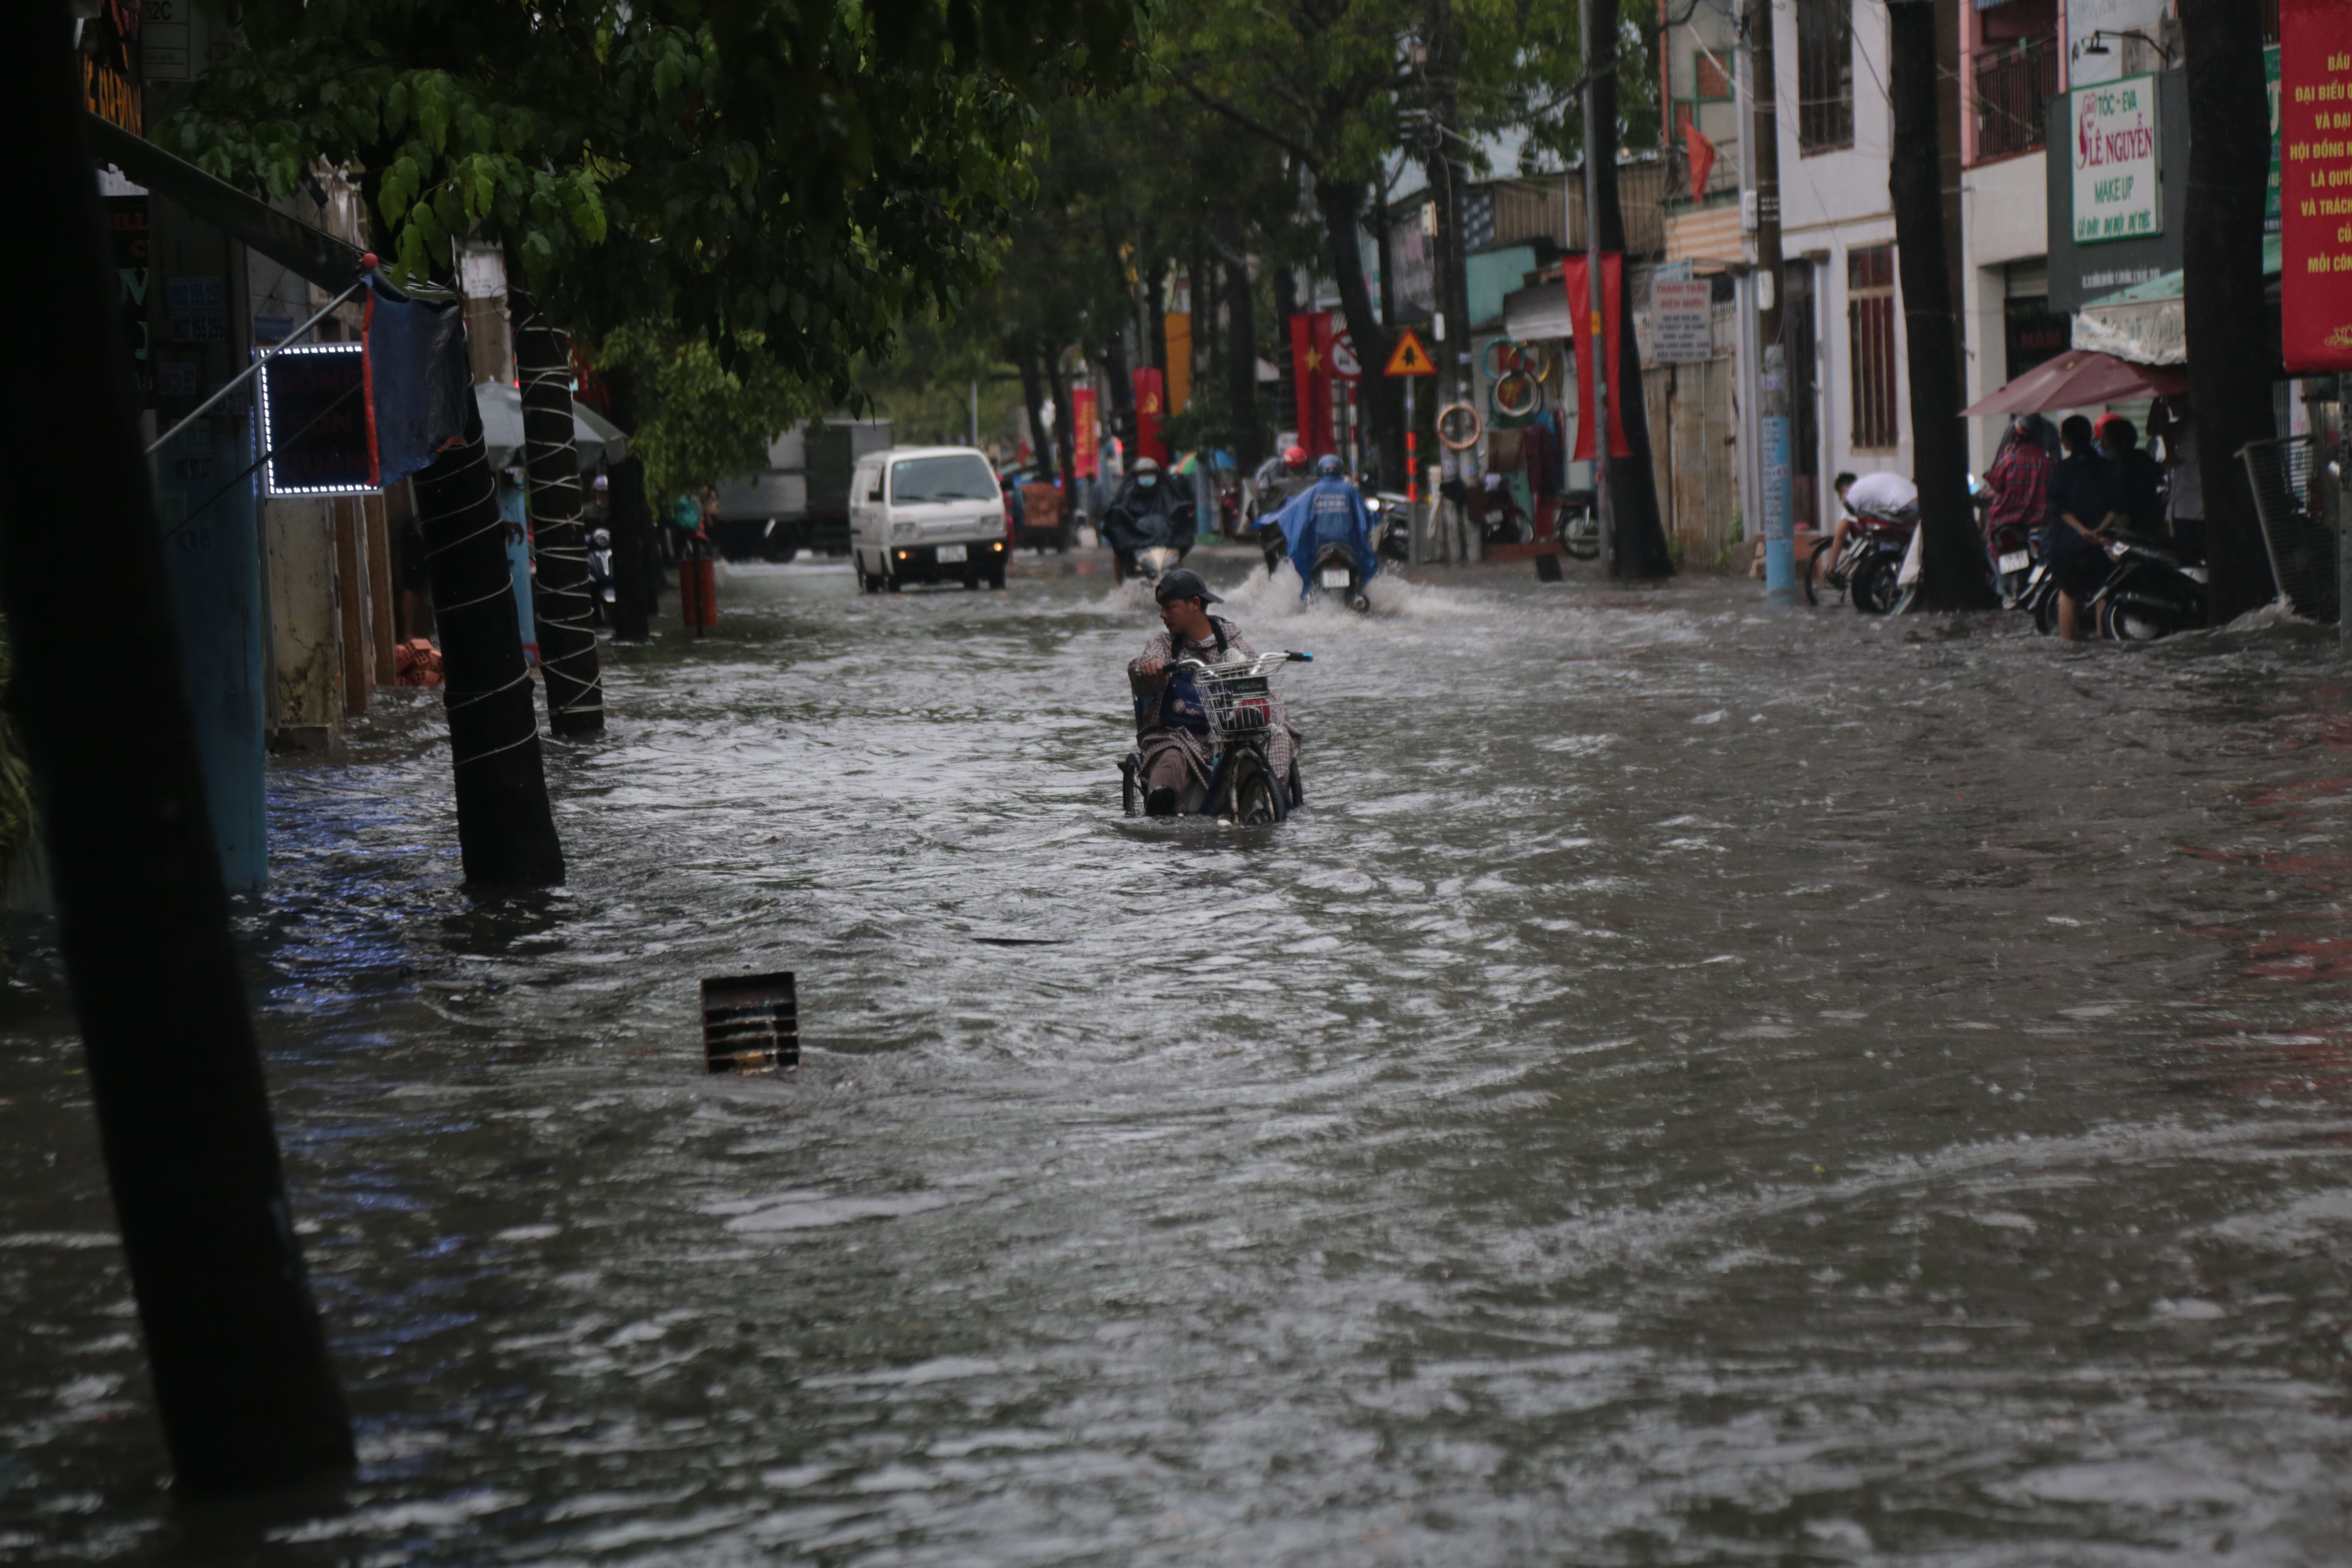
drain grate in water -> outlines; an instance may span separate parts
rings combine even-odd
[[[763,1072],[798,1065],[800,1058],[796,995],[793,972],[777,972],[765,974],[706,978],[700,983],[706,1063],[710,1072]]]

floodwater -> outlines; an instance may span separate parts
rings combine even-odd
[[[572,879],[554,895],[492,900],[460,893],[436,701],[401,693],[359,730],[352,766],[274,775],[276,885],[247,930],[292,1197],[360,1428],[363,1469],[348,1489],[226,1520],[173,1505],[55,956],[29,942],[0,1023],[0,1561],[940,1564],[2326,1563],[2352,1555],[2352,940],[2344,931],[2352,697],[2329,635],[2278,624],[2135,650],[2058,647],[2013,622],[1765,611],[1748,582],[1630,592],[1497,568],[1388,593],[1372,617],[1295,611],[1261,588],[1228,607],[1259,646],[1313,649],[1290,679],[1310,809],[1271,831],[1136,823],[1118,812],[1124,662],[1151,622],[1098,576],[1017,577],[1010,592],[859,596],[844,571],[797,567],[730,576],[717,634],[614,656],[610,739],[550,762]],[[710,1079],[698,1060],[698,977],[779,967],[799,973],[807,1060],[775,1080]]]

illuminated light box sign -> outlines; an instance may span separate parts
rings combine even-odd
[[[276,495],[342,495],[372,491],[363,349],[355,342],[288,347],[266,362],[259,372],[264,483],[268,492]]]

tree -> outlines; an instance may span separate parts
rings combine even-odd
[[[1328,260],[1358,360],[1370,367],[1386,362],[1392,336],[1376,314],[1361,265],[1360,238],[1368,186],[1400,136],[1399,95],[1407,79],[1409,42],[1419,16],[1399,0],[1298,0],[1284,5],[1261,5],[1254,0],[1206,0],[1169,30],[1159,56],[1175,84],[1202,105],[1286,154],[1305,175],[1308,195],[1321,220]],[[1384,474],[1401,475],[1403,468],[1402,394],[1395,379],[1371,374],[1359,385]]]
[[[1915,469],[1922,529],[1921,601],[1925,607],[1951,610],[1992,608],[1998,601],[1970,506],[1945,237],[1937,82],[1936,7],[1932,0],[1895,0],[1889,5],[1890,97],[1895,119],[1889,176],[1905,318]]]
[[[109,1181],[176,1483],[187,1492],[256,1491],[320,1479],[354,1464],[350,1426],[291,1218],[226,888],[209,825],[165,563],[93,182],[67,5],[53,2],[27,11],[0,68],[0,120],[17,160],[14,211],[41,239],[25,247],[11,274],[39,302],[15,334],[45,371],[14,382],[5,403],[9,429],[40,454],[0,499],[0,588],[15,657],[7,705],[24,737],[43,818],[58,928]],[[128,638],[88,613],[76,589],[94,558],[106,562],[110,603],[143,633]]]
[[[2279,374],[2264,297],[2262,223],[2269,155],[2269,114],[2256,0],[2198,0],[2181,8],[2191,138],[2184,248],[2186,335],[2195,436],[2203,479],[2211,620],[2218,626],[2272,601],[2274,590],[2250,483],[2238,454],[2247,443],[2274,437],[2270,383]]]

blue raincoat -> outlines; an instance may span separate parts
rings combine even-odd
[[[1302,599],[1314,592],[1313,567],[1318,553],[1328,544],[1343,544],[1352,551],[1359,583],[1368,584],[1378,574],[1379,563],[1371,543],[1372,525],[1359,488],[1342,477],[1320,479],[1291,499],[1274,521],[1282,528],[1290,558],[1302,582]]]

